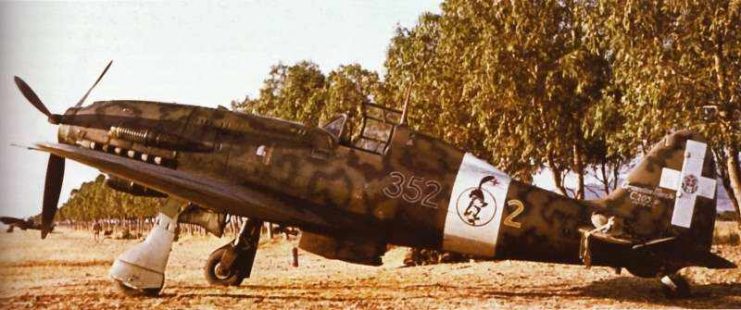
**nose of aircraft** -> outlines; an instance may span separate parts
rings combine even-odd
[[[41,238],[45,238],[52,229],[54,217],[56,213],[64,175],[65,167],[65,158],[50,153],[50,155],[47,166],[44,195],[41,216]],[[70,126],[62,124],[65,116],[51,113],[38,96],[24,80],[16,76],[14,79],[15,83],[25,98],[39,111],[47,117],[48,121],[52,124],[61,124],[58,133],[58,141],[63,142],[69,138],[72,130]],[[79,108],[92,90],[98,83],[106,73],[112,62],[111,60],[92,86],[78,102],[73,109]]]
[[[37,95],[32,89],[24,80],[15,75],[14,80],[18,88],[25,98],[40,112],[48,117],[48,121],[53,124],[58,124],[61,116],[57,114],[52,114]]]

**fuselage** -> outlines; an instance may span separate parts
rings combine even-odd
[[[469,155],[442,141],[414,131],[403,125],[393,126],[387,146],[380,153],[345,143],[326,130],[286,121],[221,109],[143,101],[105,101],[67,111],[59,131],[60,142],[82,146],[235,184],[256,189],[277,197],[290,197],[292,202],[326,210],[338,217],[360,219],[375,230],[373,238],[390,244],[451,250],[481,256],[578,263],[579,227],[589,225],[590,205],[515,181],[497,171],[495,181],[479,186],[484,194],[479,202],[472,193],[476,188],[453,190]],[[452,231],[452,221],[460,221],[474,228],[489,224],[483,220],[497,222],[496,229],[480,230],[485,234],[497,234],[469,237],[465,229],[474,229],[458,223],[463,231]],[[211,209],[241,216],[251,216],[243,206],[206,205]],[[300,227],[328,234],[352,234],[352,224],[336,231],[321,227]],[[282,224],[302,226],[301,220]],[[504,193],[497,196],[495,186],[508,185],[498,189]],[[356,233],[369,234],[368,230]]]
[[[640,277],[660,276],[668,291],[686,295],[689,288],[679,289],[676,272],[684,267],[735,268],[735,264],[710,252],[716,211],[716,168],[706,140],[694,131],[673,132],[657,143],[629,174],[621,186],[599,201],[579,201],[516,181],[492,165],[437,139],[406,127],[406,112],[362,101],[360,125],[343,114],[319,127],[233,111],[167,103],[129,100],[103,101],[79,108],[87,94],[63,115],[52,114],[24,81],[16,76],[15,83],[29,102],[59,128],[58,143],[37,143],[33,149],[49,153],[40,228],[43,239],[52,229],[67,158],[94,167],[109,175],[106,183],[110,188],[136,195],[167,197],[146,240],[117,257],[110,274],[122,289],[157,295],[164,285],[164,272],[179,223],[195,224],[220,237],[228,214],[248,217],[236,239],[211,253],[205,269],[208,282],[220,285],[237,285],[250,275],[264,221],[302,228],[299,248],[328,258],[369,265],[380,265],[389,244],[442,250],[492,259],[518,259],[535,261],[623,267]]]

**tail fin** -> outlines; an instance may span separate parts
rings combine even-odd
[[[614,215],[622,220],[622,230],[632,238],[640,240],[650,240],[668,237],[676,237],[689,245],[695,250],[706,251],[710,249],[716,213],[716,170],[712,154],[703,137],[692,131],[679,131],[667,136],[655,145],[651,150],[629,174],[622,186],[600,202]]]

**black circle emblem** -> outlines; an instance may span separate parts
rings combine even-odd
[[[497,203],[493,195],[486,189],[479,187],[472,187],[463,191],[458,197],[456,207],[457,213],[462,221],[468,225],[477,227],[486,225],[493,219],[496,213]]]

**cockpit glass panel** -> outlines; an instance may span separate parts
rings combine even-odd
[[[347,120],[347,115],[342,114],[337,116],[322,127],[325,130],[334,136],[339,139],[343,133],[343,129]]]
[[[385,154],[391,140],[395,126],[399,124],[401,119],[401,111],[371,103],[365,103],[363,106],[363,121],[359,133],[353,137],[352,143],[353,147],[377,154]]]
[[[400,123],[401,115],[398,111],[394,110],[388,110],[383,108],[375,107],[366,108],[367,116],[385,123],[392,124],[396,124]]]
[[[385,154],[391,140],[395,126],[399,124],[401,120],[401,111],[371,103],[363,103],[362,117],[359,119],[352,119],[346,114],[340,114],[321,127],[326,131],[338,139],[339,144],[381,155]]]

